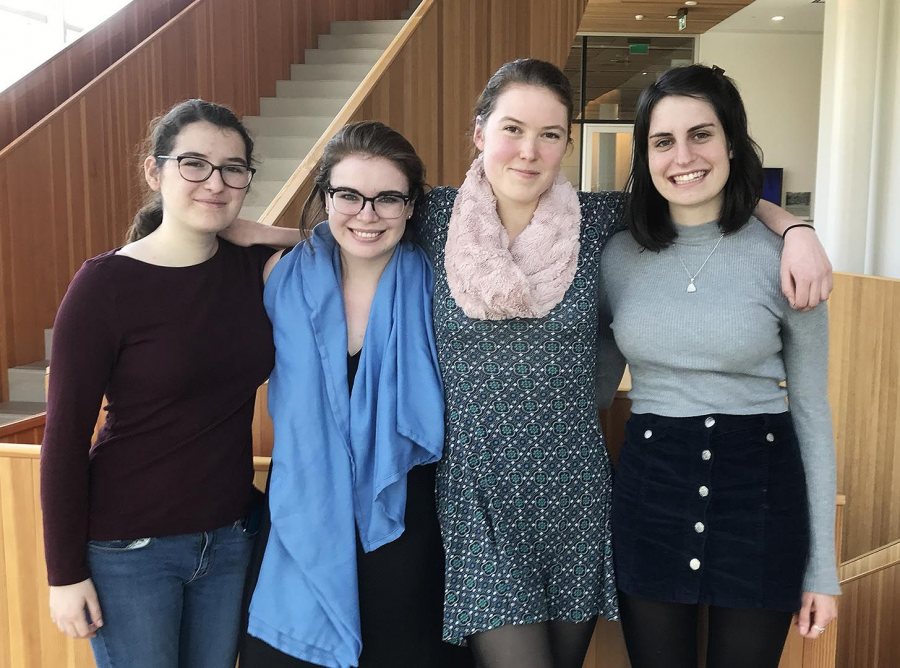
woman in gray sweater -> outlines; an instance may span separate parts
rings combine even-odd
[[[709,635],[707,667],[776,667],[793,613],[802,636],[818,637],[836,615],[835,595],[839,593],[834,554],[835,459],[827,394],[827,314],[824,304],[805,312],[794,311],[779,289],[779,261],[782,242],[752,216],[762,187],[762,165],[757,147],[748,134],[745,110],[734,84],[720,69],[696,65],[670,70],[641,94],[636,115],[631,193],[626,215],[630,229],[611,238],[601,260],[605,319],[601,324],[601,352],[610,358],[598,367],[605,373],[598,397],[612,397],[626,359],[633,377],[632,412],[614,489],[612,517],[621,618],[633,667],[696,667],[698,609],[708,605]]]

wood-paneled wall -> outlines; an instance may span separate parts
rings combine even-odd
[[[838,667],[843,668],[875,668],[900,666],[900,540],[843,565],[841,569],[842,580],[849,579],[842,586],[843,593],[840,604],[838,655]]]
[[[829,302],[830,326],[830,376],[829,385],[838,460],[838,490],[847,496],[847,504],[841,561],[846,561],[900,539],[900,392],[900,280],[843,274],[835,275],[835,290]]]
[[[441,63],[441,103],[438,119],[442,140],[442,151],[438,183],[456,185],[461,183],[472,158],[472,146],[470,135],[474,102],[492,73],[505,62],[522,57],[533,57],[548,60],[562,66],[567,58],[586,4],[586,0],[447,0],[440,3]]]
[[[41,122],[0,152],[0,320],[3,351],[0,355],[0,400],[7,398],[6,367],[43,359],[43,329],[50,325],[69,280],[84,259],[119,245],[140,199],[136,150],[151,119],[185,97],[202,97],[229,105],[240,115],[258,113],[260,96],[274,95],[276,79],[289,77],[289,64],[303,62],[304,48],[314,47],[317,34],[327,32],[332,20],[397,18],[409,0],[198,0]]]
[[[3,541],[0,554],[0,668],[80,668],[94,665],[88,643],[65,638],[50,620],[48,602],[48,590],[40,518],[38,446],[0,443],[0,535]]]
[[[34,125],[160,27],[189,5],[194,0],[134,0],[104,22],[87,32],[15,83],[0,93],[0,150]]]

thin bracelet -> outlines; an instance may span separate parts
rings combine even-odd
[[[804,227],[809,228],[815,230],[814,226],[812,224],[804,223],[797,223],[788,226],[782,234],[782,238],[785,238],[786,234],[792,229],[800,227]]]

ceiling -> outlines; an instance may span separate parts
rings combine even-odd
[[[823,33],[824,26],[825,2],[814,3],[809,0],[754,0],[751,4],[726,19],[715,28],[715,32],[763,32],[786,33]],[[784,20],[779,22],[770,21],[772,16],[784,16]]]
[[[586,43],[586,88],[584,98],[592,101],[585,111],[585,119],[606,119],[603,104],[615,105],[614,117],[627,122],[631,117],[639,92],[660,74],[674,65],[691,63],[694,55],[693,38],[713,28],[715,32],[763,32],[822,33],[824,24],[824,3],[813,3],[809,0],[697,0],[698,4],[688,8],[687,31],[677,31],[677,20],[665,17],[676,13],[685,0],[589,0],[578,33],[620,34],[624,36],[592,37]],[[577,97],[581,96],[581,76],[582,42],[580,38],[575,40],[565,68]],[[649,48],[642,52],[630,52],[629,43],[644,42]],[[784,15],[784,21],[772,22],[771,16]],[[644,14],[644,20],[635,20],[635,14]],[[637,37],[642,35],[657,35],[653,37]]]
[[[699,35],[716,26],[718,31],[741,32],[804,32],[821,33],[823,29],[824,13],[824,3],[819,4],[806,0],[697,0],[697,6],[687,7],[687,29],[680,33],[677,28],[677,20],[666,18],[685,6],[683,0],[589,0],[579,29],[580,33],[668,34],[677,35]],[[777,15],[785,16],[784,22],[772,22],[771,17]],[[636,20],[635,15],[644,15],[643,20]]]

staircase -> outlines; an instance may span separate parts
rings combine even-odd
[[[260,116],[246,116],[242,120],[256,141],[256,153],[260,163],[241,212],[241,217],[257,220],[340,110],[405,23],[405,19],[376,21],[344,21],[331,23],[331,33],[319,36],[317,49],[306,49],[304,64],[291,66],[291,79],[276,82],[276,97],[261,99]]]
[[[418,4],[418,0],[413,0],[400,20],[333,22],[329,34],[319,36],[317,49],[306,49],[304,64],[291,66],[291,79],[276,82],[276,97],[261,99],[260,116],[245,116],[243,121],[255,140],[258,169],[240,215],[249,219],[258,219],[340,110],[403,26]],[[45,373],[49,363],[51,330],[45,330],[45,359],[9,369],[10,401],[0,403],[0,426],[45,411]]]
[[[44,341],[45,359],[28,364],[8,369],[9,391],[9,401],[0,403],[0,425],[6,424],[29,417],[46,410],[45,395],[45,377],[46,369],[49,364],[52,330],[47,329],[44,334]]]

